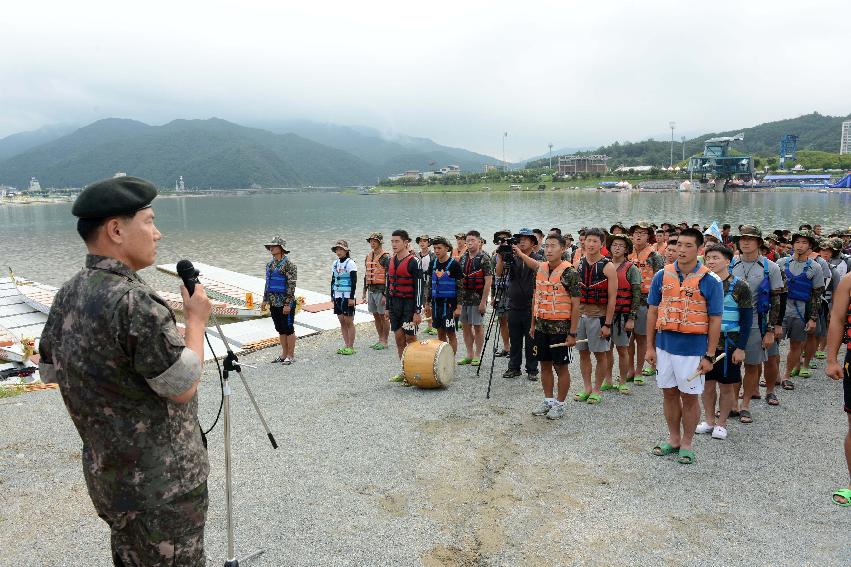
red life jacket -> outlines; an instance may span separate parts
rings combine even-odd
[[[580,261],[579,272],[580,298],[580,302],[586,304],[597,304],[604,305],[608,303],[608,279],[604,272],[604,267],[611,261],[607,258],[603,257],[592,265],[588,264],[587,257],[583,256]]]
[[[627,274],[633,263],[625,259],[617,268],[618,286],[615,313],[630,313],[632,304],[632,286],[627,277]]]
[[[397,260],[395,254],[390,260],[388,268],[389,288],[389,295],[393,297],[414,299],[414,278],[409,269],[410,259],[413,255],[409,254],[397,264]]]
[[[463,285],[466,290],[471,290],[479,292],[484,289],[485,279],[485,275],[484,271],[481,267],[481,262],[484,255],[480,251],[475,257],[471,258],[468,252],[462,258],[462,263],[464,279]]]

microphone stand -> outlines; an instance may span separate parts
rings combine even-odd
[[[224,342],[227,354],[224,360],[222,376],[223,384],[223,420],[225,451],[226,499],[227,534],[227,558],[224,564],[225,567],[238,567],[240,562],[235,556],[234,545],[232,499],[232,469],[231,446],[230,413],[230,397],[232,393],[229,382],[229,373],[235,370],[243,385],[251,403],[265,430],[271,444],[274,449],[278,448],[277,442],[266,421],[246,380],[241,371],[241,366],[215,315],[211,313],[211,318],[220,338]],[[265,553],[262,548],[244,557],[242,561],[247,561]]]

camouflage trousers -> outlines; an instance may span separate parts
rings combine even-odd
[[[204,529],[208,504],[207,485],[205,481],[192,491],[154,508],[142,511],[99,514],[111,528],[111,544],[113,564],[120,567],[150,567],[154,566],[187,567],[205,566],[206,560],[204,549]]]

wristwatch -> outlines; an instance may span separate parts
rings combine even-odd
[[[608,327],[610,328],[612,327],[612,323],[610,323],[605,322],[602,326]]]
[[[704,354],[703,357],[705,359],[711,363],[714,363],[714,357],[710,355],[706,354]]]
[[[568,332],[567,334],[568,336],[576,338],[577,337],[577,333]]]

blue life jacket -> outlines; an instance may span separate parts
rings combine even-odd
[[[721,329],[722,333],[728,333],[739,332],[740,328],[739,321],[739,306],[733,296],[733,290],[739,279],[733,276],[724,297]]]
[[[436,257],[432,264],[431,277],[431,297],[434,299],[448,299],[457,297],[456,279],[452,278],[449,270],[454,260],[451,257],[443,269],[441,275],[437,274],[437,261]]]
[[[345,294],[350,294],[352,290],[352,285],[350,273],[345,269],[350,259],[346,258],[342,263],[339,259],[334,262],[332,269],[332,276],[333,280],[332,287],[333,292],[337,292]]]
[[[771,303],[771,287],[769,274],[768,261],[764,258],[758,259],[763,269],[763,279],[760,283],[756,292],[755,307],[757,314],[762,315],[770,311]],[[730,270],[736,265],[742,261],[738,260],[731,263]]]
[[[269,263],[267,267],[266,279],[267,281],[266,287],[268,293],[283,294],[287,293],[288,285],[287,276],[280,272],[280,268],[283,267],[287,260],[286,257],[282,258],[282,263],[276,266],[274,261]]]
[[[807,277],[807,271],[812,269],[812,259],[808,258],[801,273],[797,275],[793,275],[789,267],[792,261],[791,257],[786,263],[785,268],[785,272],[787,279],[787,285],[789,294],[788,298],[797,301],[806,302],[810,301],[814,283],[812,279]]]

